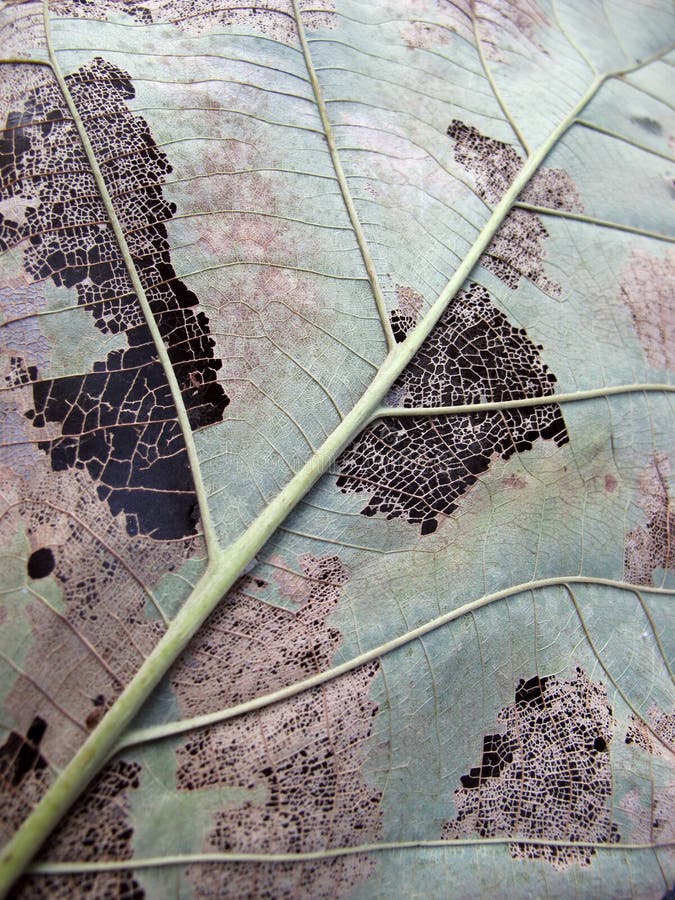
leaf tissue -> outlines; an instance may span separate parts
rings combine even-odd
[[[675,250],[673,219],[675,17],[666,0],[261,0],[28,0],[0,3],[0,424],[0,556],[0,898],[234,898],[515,897],[662,898],[675,883],[674,517],[672,487]]]

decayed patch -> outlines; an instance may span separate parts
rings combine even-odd
[[[495,456],[506,460],[516,452],[530,450],[537,439],[553,440],[559,446],[569,441],[559,407],[553,404],[519,409],[446,416],[386,417],[363,432],[339,458],[337,486],[345,493],[369,493],[370,501],[360,512],[367,517],[381,514],[420,525],[422,535],[434,532],[441,516],[450,515],[458,506],[459,498],[486,472]],[[459,293],[392,389],[389,400],[396,405],[410,408],[448,406],[552,395],[556,379],[538,357],[539,346],[530,341],[524,330],[512,326],[503,314],[492,305],[488,292],[477,284]],[[396,341],[402,341],[416,322],[407,305],[390,315]]]
[[[108,506],[92,495],[84,473],[53,473],[45,458],[34,469],[32,482],[15,477],[0,466],[8,507],[0,519],[0,544],[7,547],[19,534],[29,543],[25,553],[25,587],[18,583],[15,592],[5,591],[0,600],[0,622],[5,616],[19,617],[28,636],[20,644],[4,641],[3,653],[15,661],[6,670],[10,676],[4,703],[4,721],[12,726],[15,736],[10,751],[18,739],[34,744],[39,726],[39,758],[46,763],[20,777],[13,774],[10,793],[0,787],[8,827],[16,828],[49,788],[53,771],[67,764],[160,639],[166,629],[149,599],[146,587],[156,584],[160,577],[186,560],[192,548],[187,542],[159,544],[141,536],[129,537],[122,517],[111,517]]]
[[[415,17],[402,28],[402,35],[409,49],[429,49],[450,44],[455,32],[470,44],[474,41],[470,3],[466,0],[450,3],[445,0],[413,0],[411,9]]]
[[[653,585],[653,574],[655,569],[673,570],[673,540],[675,540],[675,512],[670,506],[668,483],[671,468],[669,458],[664,454],[656,454],[648,468],[644,471],[640,479],[638,505],[646,516],[646,524],[633,527],[626,536],[624,555],[624,580],[633,584]]]
[[[46,49],[44,25],[44,10],[43,3],[38,0],[20,0],[20,2],[5,2],[0,7],[0,45],[4,58],[21,57],[26,55],[26,48]],[[3,65],[3,79],[5,76],[5,70],[11,67]],[[21,66],[25,75],[26,66]],[[0,88],[0,98],[2,95],[2,88]]]
[[[128,532],[169,540],[194,534],[198,512],[187,455],[167,379],[131,283],[73,122],[55,82],[29,90],[21,107],[10,112],[0,145],[0,172],[5,187],[0,225],[0,249],[24,245],[24,269],[33,282],[51,279],[55,285],[75,289],[78,303],[90,312],[101,333],[124,333],[128,349],[111,351],[87,373],[52,379],[41,378],[40,368],[15,351],[6,380],[11,386],[32,385],[33,409],[28,411],[42,450],[49,454],[54,472],[77,468],[89,473],[99,497],[107,501],[113,514],[125,512]],[[157,148],[145,120],[131,114],[125,102],[135,95],[128,74],[98,58],[66,78],[116,206],[136,268],[168,350],[193,429],[221,421],[228,399],[216,378],[222,362],[214,356],[208,318],[197,308],[197,297],[177,277],[172,263],[165,222],[176,210],[163,200],[161,185],[171,168],[165,155]]]
[[[47,761],[43,755],[40,746],[47,727],[47,721],[36,715],[30,724],[24,736],[15,731],[10,732],[4,743],[0,747],[0,794],[2,798],[0,805],[0,843],[4,844],[9,840],[53,780],[53,773],[49,770]]]
[[[521,278],[526,278],[548,294],[560,296],[561,287],[549,279],[544,268],[545,249],[543,245],[549,234],[537,215],[525,210],[515,209],[509,213],[479,261],[512,289],[517,288]],[[478,194],[490,204],[499,201],[522,167],[524,161],[512,146],[485,136],[472,126],[455,119],[448,128],[448,134],[455,142],[454,158],[474,177]],[[583,204],[573,183],[564,170],[543,168],[536,173],[520,196],[519,200],[539,206],[569,211],[583,211]]]
[[[257,33],[278,41],[292,45],[298,42],[296,22],[291,0],[219,0],[218,4],[210,0],[58,0],[53,5],[55,11],[61,15],[85,18],[109,18],[125,13],[143,24],[170,23],[189,33],[201,34],[220,26],[234,26],[244,33]],[[333,0],[300,0],[299,6],[302,14],[304,27],[310,30],[336,27]]]
[[[17,528],[26,535],[29,546],[26,557],[26,588],[33,596],[24,613],[30,623],[31,638],[22,667],[31,677],[18,676],[7,698],[7,709],[21,727],[27,728],[33,716],[54,717],[54,645],[59,646],[59,709],[67,711],[47,756],[61,766],[91,728],[91,723],[110,706],[164,632],[164,625],[150,599],[148,590],[165,574],[179,567],[189,556],[193,548],[188,542],[158,543],[141,536],[129,537],[122,516],[112,517],[107,506],[90,493],[85,473],[55,473],[36,465],[31,483],[16,479],[8,486],[10,506],[0,524],[0,541],[9,541]],[[42,579],[49,579],[57,588],[60,600],[58,607],[41,600]]]
[[[524,40],[529,48],[545,52],[538,38],[541,30],[550,26],[550,21],[536,0],[492,0],[488,3],[469,0],[413,0],[412,7],[417,17],[403,29],[403,35],[409,47],[429,49],[449,43],[453,32],[472,45],[479,39],[483,53],[490,61],[504,61],[502,50],[505,46],[522,46]]]
[[[649,362],[654,368],[675,370],[675,305],[672,300],[675,290],[675,250],[669,249],[663,258],[654,257],[641,250],[634,249],[628,262],[621,271],[621,296],[629,310],[642,347]]]
[[[133,830],[128,817],[128,792],[138,787],[141,768],[138,764],[117,760],[104,769],[54,832],[45,845],[39,859],[50,862],[73,861],[90,862],[108,860],[116,861],[130,859],[133,854]],[[129,870],[67,875],[26,876],[19,882],[12,897],[22,900],[70,900],[74,898],[119,898],[125,900],[143,900],[145,892]]]
[[[248,801],[218,813],[203,849],[273,852],[309,851],[372,841],[381,835],[380,793],[368,785],[360,771],[376,708],[367,695],[379,664],[373,663],[284,702],[193,734],[177,752],[179,790],[197,790],[220,785],[266,789],[265,802]],[[301,679],[328,668],[342,637],[325,623],[338,601],[348,574],[337,557],[306,557],[302,560],[303,576],[282,575],[281,589],[301,604],[295,613],[269,606],[247,595],[246,582],[222,604],[172,673],[171,679],[185,715],[226,707]],[[367,858],[351,857],[322,862],[284,865],[245,865],[224,869],[194,866],[188,873],[197,898],[250,896],[251,884],[256,884],[257,896],[330,898],[347,892],[369,875],[373,865]]]
[[[612,823],[612,776],[609,751],[614,729],[612,715],[604,685],[591,681],[580,668],[569,682],[550,676],[521,680],[515,691],[515,702],[502,709],[497,718],[507,726],[504,732],[484,736],[481,762],[461,778],[462,787],[454,792],[457,817],[444,825],[441,836],[448,840],[476,836],[484,838],[503,836],[521,839],[510,845],[511,856],[516,859],[543,859],[559,870],[575,863],[587,867],[596,851],[591,847],[567,847],[527,844],[526,838],[578,842],[603,843],[620,841],[617,826]]]
[[[539,40],[539,33],[551,24],[541,5],[535,0],[492,0],[488,3],[483,0],[470,4],[469,0],[459,1],[474,6],[476,21],[476,29],[487,59],[498,61],[504,59],[501,48],[513,45],[520,46],[525,38],[530,48],[541,52],[545,51]]]
[[[647,709],[652,731],[648,728],[643,720],[634,714],[631,715],[626,733],[625,744],[632,744],[650,753],[660,755],[667,758],[675,752],[675,711],[668,713],[653,704]]]

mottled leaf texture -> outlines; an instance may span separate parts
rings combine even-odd
[[[675,15],[668,0],[143,0],[25,0],[0,4],[0,558],[0,897],[104,900],[464,897],[665,898],[675,885],[673,386],[675,327],[673,227]]]

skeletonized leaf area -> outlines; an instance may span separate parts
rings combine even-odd
[[[611,816],[612,777],[609,755],[614,726],[605,688],[578,669],[574,678],[568,681],[546,676],[522,680],[516,688],[514,703],[500,711],[498,719],[507,726],[504,732],[484,736],[481,763],[461,778],[462,787],[455,792],[456,818],[445,825],[442,834],[447,840],[477,833],[482,837],[510,836],[544,838],[575,842],[619,842],[620,836]],[[556,868],[564,868],[574,862],[588,866],[595,851],[592,847],[583,848],[534,845],[520,842],[509,845],[514,858],[544,859]]]

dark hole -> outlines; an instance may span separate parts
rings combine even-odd
[[[25,739],[15,732],[11,732],[6,742],[0,749],[0,761],[4,763],[6,759],[9,763],[8,775],[11,771],[11,784],[15,787],[19,786],[27,774],[32,771],[37,772],[47,767],[46,761],[39,752],[39,745],[47,726],[46,721],[39,717],[35,717],[28,730]]]
[[[33,552],[29,558],[27,568],[29,577],[33,579],[39,579],[48,576],[53,570],[55,566],[55,561],[53,551],[48,547],[43,547]]]
[[[533,703],[539,706],[544,706],[544,693],[548,676],[541,677],[535,676],[526,681],[521,679],[516,689],[515,696],[516,703]]]
[[[596,737],[594,744],[594,749],[598,752],[607,752],[607,745],[605,740],[601,737]]]

